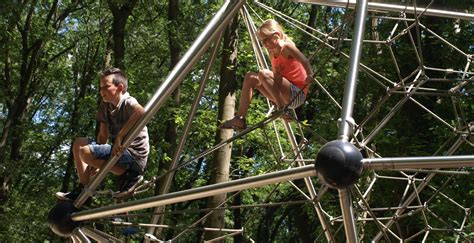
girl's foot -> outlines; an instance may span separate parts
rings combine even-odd
[[[292,112],[292,111],[288,109],[284,109],[283,114],[282,112],[281,118],[287,122],[291,122],[297,120],[293,117]]]
[[[246,122],[245,119],[237,116],[235,116],[235,117],[231,119],[226,121],[219,126],[219,129],[228,129],[243,130],[247,128]]]

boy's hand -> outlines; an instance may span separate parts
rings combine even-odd
[[[123,150],[122,142],[122,138],[118,136],[117,136],[114,142],[114,144],[112,150],[112,155],[114,156],[120,152],[124,151]]]

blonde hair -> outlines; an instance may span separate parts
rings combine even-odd
[[[269,19],[265,21],[264,21],[258,29],[257,31],[257,35],[260,36],[270,36],[276,33],[280,33],[281,34],[281,38],[286,41],[289,40],[289,39],[285,33],[284,33],[283,29],[279,23],[273,19]]]

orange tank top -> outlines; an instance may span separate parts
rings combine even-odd
[[[281,75],[292,83],[296,86],[302,90],[305,85],[305,81],[307,77],[306,71],[301,63],[297,60],[293,58],[285,58],[281,53],[277,57],[273,57],[271,60],[272,66],[275,67],[280,66],[281,70]],[[309,89],[309,85],[307,85],[303,91],[306,96]]]

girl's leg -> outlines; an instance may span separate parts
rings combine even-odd
[[[247,113],[248,109],[249,106],[253,96],[253,90],[254,88],[259,86],[260,84],[259,83],[258,74],[254,72],[248,72],[245,76],[243,83],[239,105],[239,110],[238,108],[237,116],[241,117],[245,117]]]
[[[285,78],[281,77],[281,80],[275,80],[273,71],[268,70],[262,70],[258,73],[258,77],[261,85],[256,88],[265,96],[274,102],[278,107],[282,107],[288,104],[290,100],[291,92],[290,87],[291,83]]]
[[[247,113],[249,106],[253,96],[253,89],[257,88],[262,94],[280,107],[286,106],[289,102],[291,93],[290,86],[290,82],[286,78],[282,78],[280,82],[275,82],[273,72],[269,70],[265,69],[258,72],[260,73],[250,72],[247,73],[244,79],[237,116],[241,117],[245,117]]]

